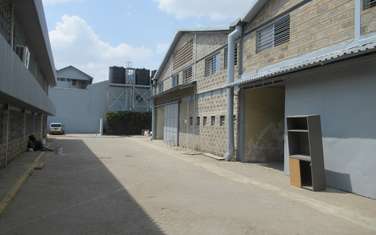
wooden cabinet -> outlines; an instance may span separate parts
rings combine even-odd
[[[289,147],[289,157],[291,185],[298,187],[308,187],[315,191],[321,191],[326,189],[326,180],[323,155],[323,153],[321,123],[320,115],[311,115],[309,116],[293,116],[287,118],[288,139]]]

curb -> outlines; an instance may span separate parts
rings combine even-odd
[[[203,156],[211,158],[218,161],[224,161],[225,159],[226,158],[222,157],[212,154],[208,153],[202,153]]]
[[[27,179],[31,176],[34,171],[34,169],[39,163],[44,154],[44,152],[43,152],[38,155],[38,156],[33,162],[27,169],[22,176],[19,177],[13,187],[8,191],[3,199],[1,199],[0,204],[0,216],[1,216],[9,205],[14,199],[24,183],[25,183]]]

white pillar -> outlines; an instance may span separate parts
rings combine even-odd
[[[103,117],[102,119],[101,117],[100,121],[99,125],[100,123],[99,131],[99,135],[102,136],[103,136]]]

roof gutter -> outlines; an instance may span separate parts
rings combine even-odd
[[[228,58],[227,65],[228,63],[227,78],[227,84],[229,85],[227,89],[227,115],[228,119],[227,126],[227,151],[225,157],[226,160],[229,161],[233,158],[234,154],[234,120],[233,116],[234,112],[234,87],[230,85],[234,83],[234,69],[235,55],[234,53],[236,40],[240,38],[242,34],[243,28],[239,23],[233,32],[228,35]]]

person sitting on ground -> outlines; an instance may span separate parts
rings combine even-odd
[[[43,145],[41,141],[37,140],[35,136],[30,134],[28,143],[27,147],[28,149],[32,149],[34,151],[54,151],[50,149],[49,149]]]

